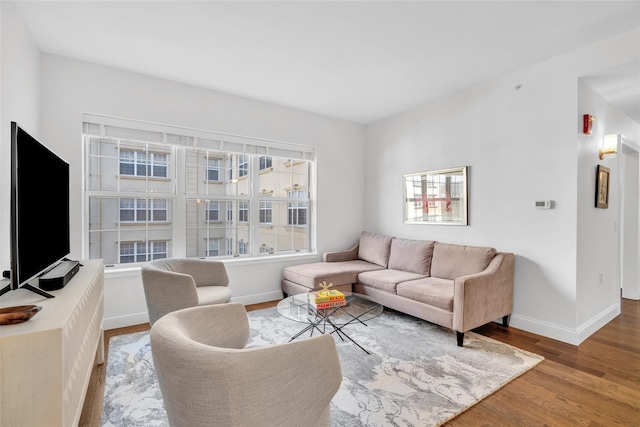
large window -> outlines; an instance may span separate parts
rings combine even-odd
[[[86,174],[85,183],[86,204],[88,208],[86,243],[89,258],[103,258],[106,264],[129,264],[169,257],[253,257],[287,253],[311,251],[311,178],[314,165],[314,150],[310,147],[261,140],[91,115],[85,115],[84,129]]]

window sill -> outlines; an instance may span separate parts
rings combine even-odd
[[[232,258],[220,259],[225,265],[234,266],[246,266],[259,265],[292,261],[302,261],[315,262],[319,261],[317,253],[308,253],[303,253],[276,255]],[[126,267],[122,266],[116,267],[111,267],[105,266],[105,278],[115,278],[137,276],[139,275],[141,266],[137,264],[137,266]]]

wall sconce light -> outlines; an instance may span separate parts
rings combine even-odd
[[[614,157],[617,153],[618,143],[620,140],[620,135],[616,134],[608,134],[603,137],[602,147],[599,151],[599,157],[601,161],[606,157]]]
[[[592,133],[592,125],[596,118],[593,116],[588,114],[584,114],[583,117],[583,133],[587,135],[593,134]]]

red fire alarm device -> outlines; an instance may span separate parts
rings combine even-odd
[[[583,117],[583,133],[589,136],[592,132],[592,124],[596,117],[588,114],[584,114]]]

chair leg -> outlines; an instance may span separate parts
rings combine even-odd
[[[459,347],[463,347],[464,333],[465,332],[460,332],[456,331],[457,339],[457,344]]]
[[[504,315],[502,319],[502,324],[504,327],[508,327],[510,322],[510,319],[511,315]]]

